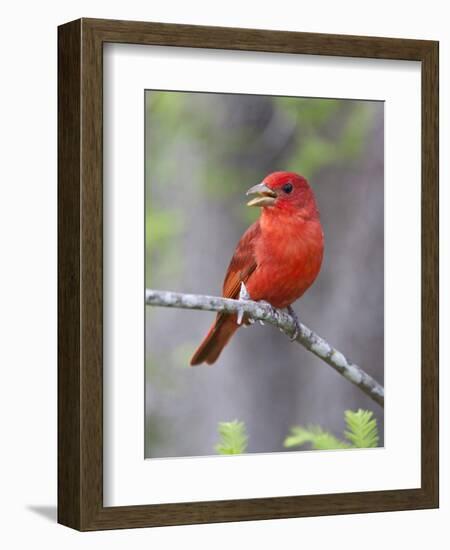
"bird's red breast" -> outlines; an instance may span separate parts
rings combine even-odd
[[[228,268],[223,285],[223,296],[229,298],[238,298],[241,284],[243,281],[252,300],[265,300],[278,309],[287,307],[300,297],[311,285],[319,273],[323,257],[324,239],[318,210],[313,192],[306,179],[292,172],[275,172],[266,177],[263,182],[250,189],[247,194],[256,195],[247,205],[252,206],[260,206],[262,211],[259,219],[242,235]],[[192,365],[204,362],[211,363],[215,361],[226,344],[239,326],[236,321],[236,316],[219,313],[207,336],[191,360]]]

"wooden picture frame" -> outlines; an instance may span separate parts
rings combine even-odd
[[[58,27],[58,390],[58,522],[82,531],[106,529],[173,525],[433,508],[438,507],[438,43],[432,41],[318,34],[91,19],[80,19]],[[107,42],[350,57],[420,61],[422,69],[422,316],[421,487],[416,489],[203,502],[107,507],[103,506],[103,435],[102,366],[103,310],[102,283],[103,272],[102,249],[102,80],[103,44]]]

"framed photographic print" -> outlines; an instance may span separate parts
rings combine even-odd
[[[81,19],[58,27],[58,196],[59,315],[58,338],[58,521],[80,531],[430,508],[438,507],[438,43],[432,41],[331,35],[89,19]]]

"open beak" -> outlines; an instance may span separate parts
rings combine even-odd
[[[247,206],[257,206],[261,207],[273,205],[277,197],[276,193],[263,183],[260,183],[250,188],[246,193],[246,195],[256,195],[256,197],[250,200],[247,204]]]

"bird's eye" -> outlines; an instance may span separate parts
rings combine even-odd
[[[293,187],[292,183],[289,182],[285,184],[282,187],[283,192],[287,193],[288,194],[292,192],[293,188]]]

